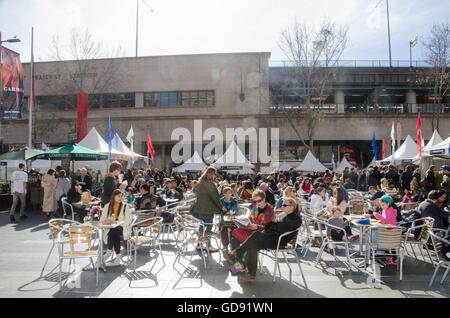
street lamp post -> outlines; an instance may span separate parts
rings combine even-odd
[[[412,61],[412,49],[418,42],[418,37],[417,35],[412,39],[410,41],[410,66],[411,70],[413,68]]]

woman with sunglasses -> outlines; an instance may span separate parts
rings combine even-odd
[[[251,235],[256,231],[260,231],[264,230],[265,225],[273,220],[274,212],[273,206],[265,201],[266,197],[264,191],[260,190],[253,191],[252,200],[256,205],[253,209],[249,217],[249,225],[245,228],[240,228],[233,230],[232,234],[231,245],[234,250],[247,239]]]
[[[258,251],[264,249],[276,249],[277,247],[279,237],[283,234],[289,232],[294,231],[300,227],[302,223],[302,220],[298,211],[297,201],[292,198],[287,197],[283,199],[282,209],[282,213],[274,220],[266,224],[263,231],[257,231],[252,235],[237,249],[227,253],[229,258],[233,264],[229,269],[233,272],[243,272],[246,270],[240,260],[247,254],[248,261],[247,272],[240,277],[245,281],[254,281],[256,277]],[[294,238],[296,234],[295,232],[283,238],[280,243],[280,248],[284,248],[288,242]]]

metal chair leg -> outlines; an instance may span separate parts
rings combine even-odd
[[[42,277],[42,275],[47,264],[50,256],[52,252],[55,245],[54,241],[53,244],[50,250],[46,260],[40,274],[40,277]]]
[[[443,276],[441,282],[440,280],[440,284],[443,284],[444,281],[448,273],[449,273],[450,267],[447,267],[447,268]]]
[[[434,272],[431,280],[429,284],[429,287],[430,289],[433,283],[437,273],[441,265],[439,264],[438,263]]]

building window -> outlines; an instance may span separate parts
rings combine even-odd
[[[192,107],[201,106],[205,107],[208,106],[215,106],[215,91],[174,91],[170,92],[156,92],[144,93],[144,107],[159,107],[182,106]]]
[[[57,96],[36,96],[36,102],[38,109],[47,110],[72,110],[77,108],[77,95],[61,95]]]
[[[116,108],[120,107],[122,108],[135,107],[135,94],[133,93],[121,93],[117,94],[102,94],[102,107],[105,108]]]

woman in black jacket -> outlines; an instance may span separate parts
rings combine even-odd
[[[67,202],[70,204],[78,202],[80,202],[82,198],[81,184],[77,181],[76,181],[72,183],[72,185],[67,194]],[[72,205],[72,206],[74,213],[78,215],[78,218],[79,222],[83,222],[84,217],[86,216],[87,212],[86,210],[82,208],[78,208]],[[70,211],[67,211],[67,206],[66,208],[66,213],[70,213]]]
[[[435,221],[433,227],[434,228],[447,229],[449,226],[449,220],[450,214],[448,210],[444,210],[438,207],[436,204],[445,193],[445,191],[432,190],[428,195],[428,199],[424,201],[419,205],[418,210],[422,217],[432,217]]]

